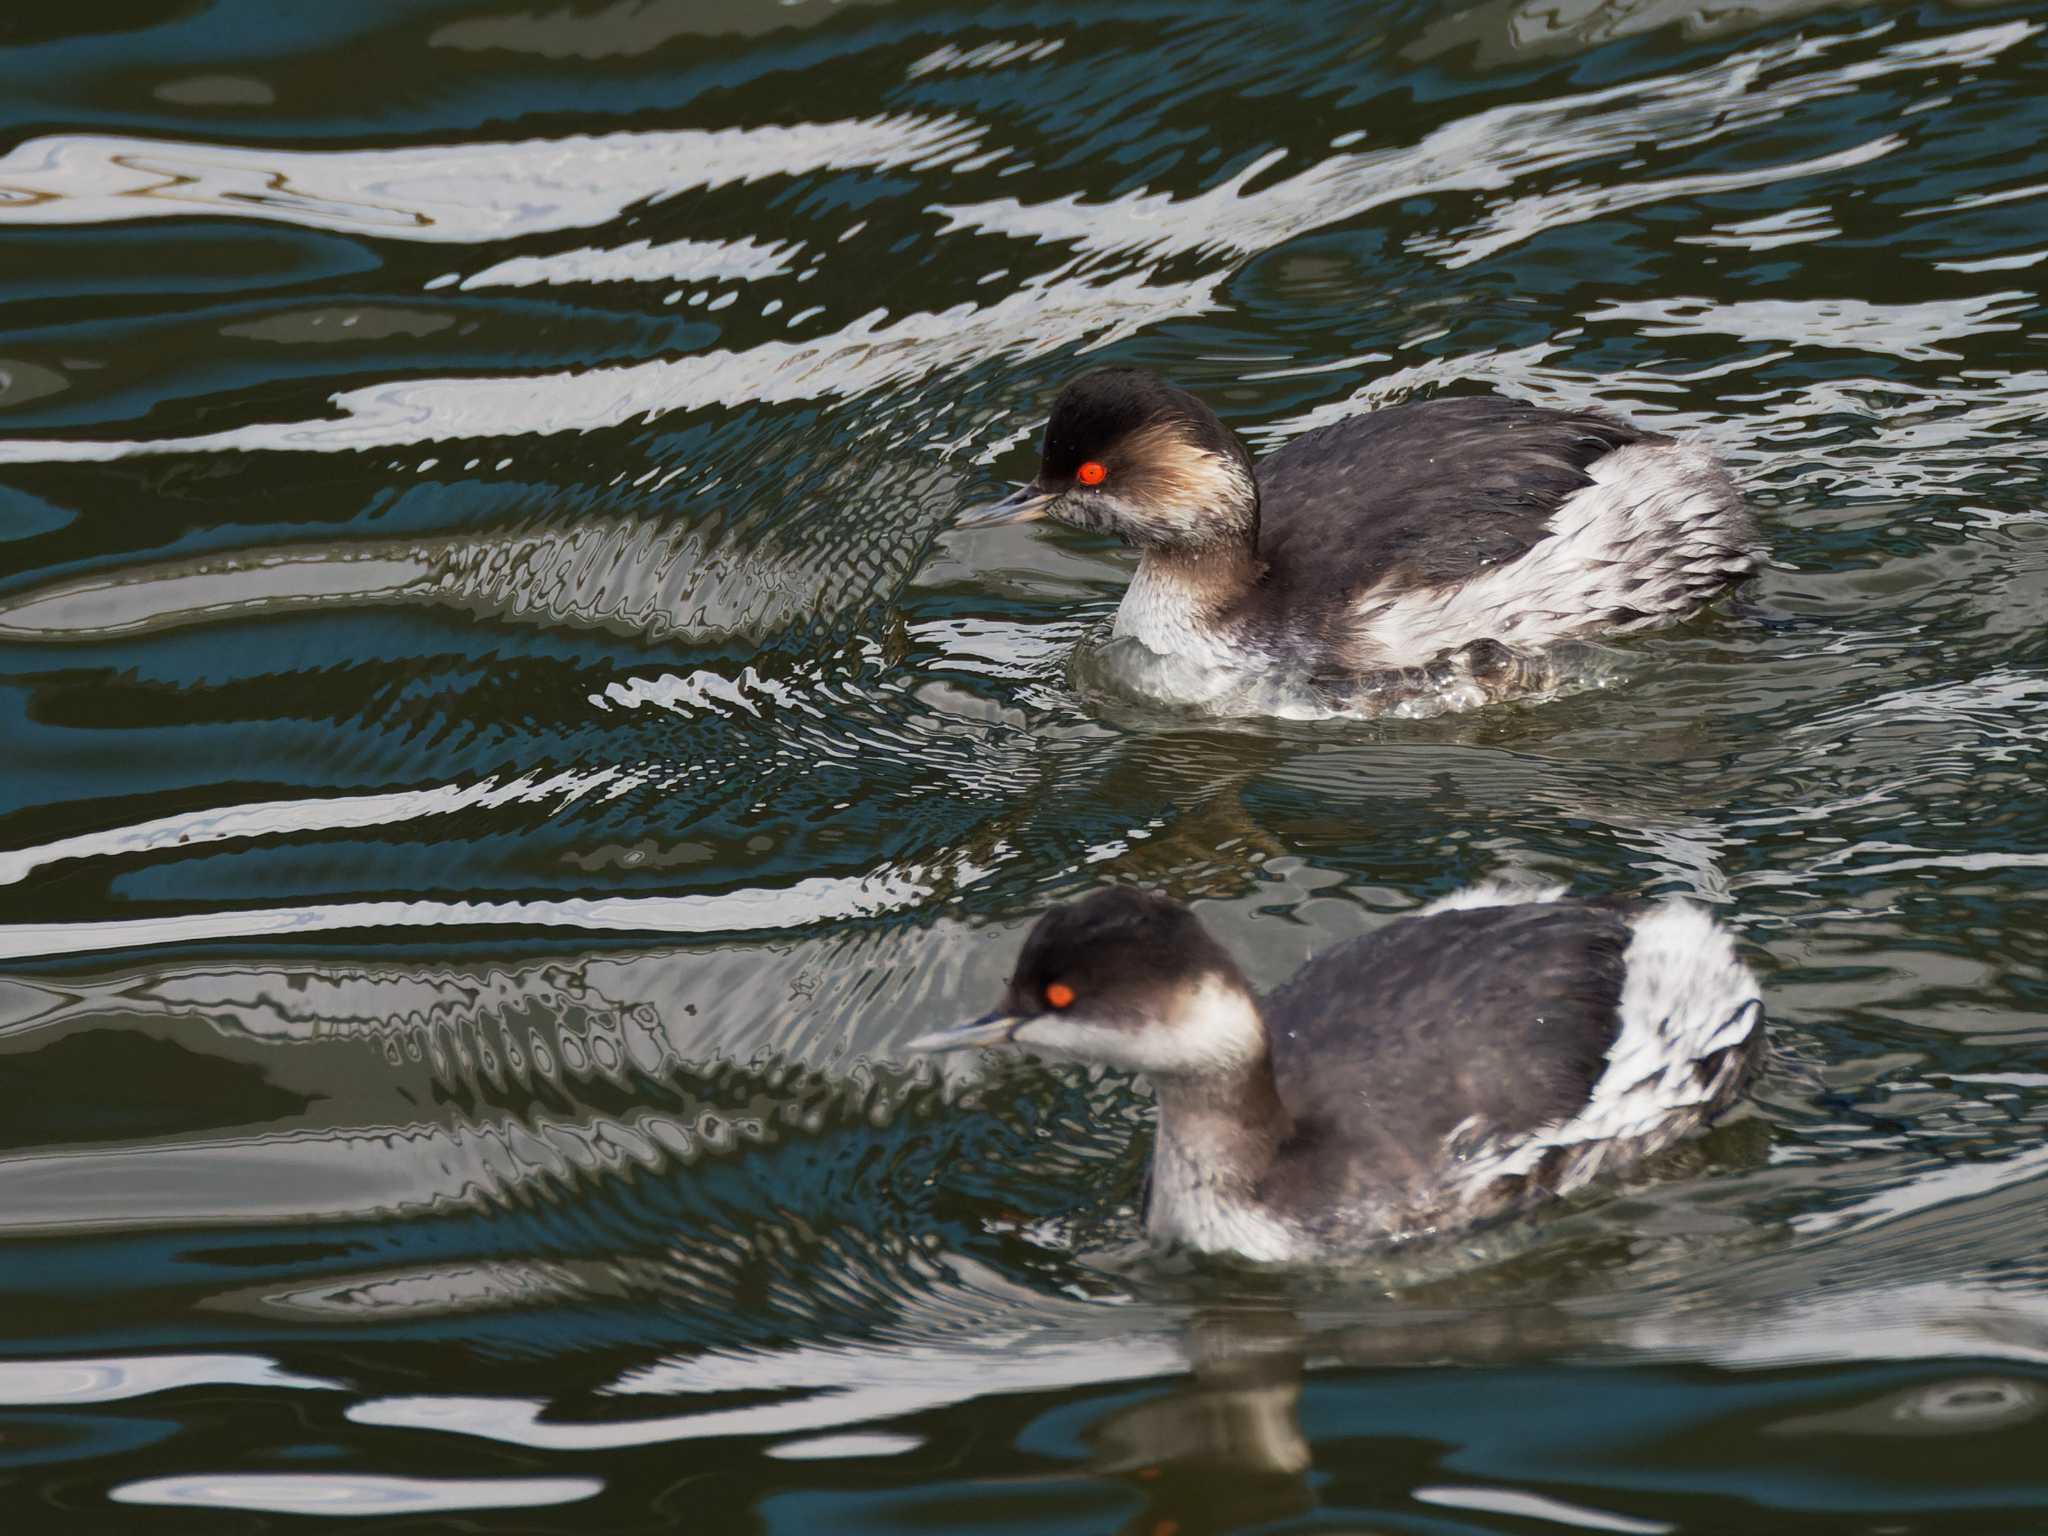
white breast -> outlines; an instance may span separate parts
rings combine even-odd
[[[1264,651],[1241,644],[1242,638],[1211,623],[1209,602],[1176,575],[1163,575],[1153,562],[1142,560],[1115,615],[1111,643],[1102,654],[1119,686],[1138,694],[1175,705],[1215,707],[1229,713],[1241,712],[1230,703],[1269,674],[1272,660]]]
[[[1183,1139],[1170,1135],[1163,1120],[1151,1168],[1152,1186],[1146,1224],[1153,1240],[1163,1245],[1181,1245],[1205,1253],[1231,1253],[1255,1262],[1283,1263],[1299,1259],[1310,1251],[1299,1234],[1236,1190],[1211,1159],[1192,1154]]]
[[[1113,629],[1114,637],[1133,639],[1162,656],[1181,658],[1197,666],[1224,670],[1245,665],[1248,659],[1243,650],[1229,644],[1209,620],[1207,601],[1184,581],[1161,573],[1156,563],[1142,559],[1116,613]]]

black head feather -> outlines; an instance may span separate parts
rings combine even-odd
[[[1203,977],[1218,976],[1246,988],[1236,965],[1187,908],[1166,897],[1114,886],[1050,910],[1036,923],[1019,956],[1003,1011],[1024,1017],[1054,1009],[1046,990],[1057,985],[1072,990],[1071,1007],[1098,1023],[1125,1023],[1135,1027],[1158,1016],[1158,1003]]]
[[[1047,482],[1070,480],[1080,465],[1090,459],[1103,460],[1135,432],[1154,425],[1171,424],[1181,429],[1191,445],[1235,459],[1249,471],[1251,459],[1239,440],[1199,398],[1144,369],[1132,367],[1105,367],[1076,376],[1062,388],[1048,420],[1042,443],[1042,474]]]

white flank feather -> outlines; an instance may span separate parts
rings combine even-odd
[[[1424,906],[1418,915],[1424,916],[1442,912],[1557,901],[1565,895],[1567,887],[1562,884],[1529,883],[1510,876],[1492,878],[1452,893]]]
[[[1489,639],[1533,649],[1594,628],[1622,633],[1669,621],[1693,610],[1712,587],[1755,569],[1740,499],[1722,471],[1699,449],[1680,443],[1638,443],[1604,454],[1586,470],[1594,483],[1563,499],[1552,518],[1554,531],[1521,556],[1456,585],[1416,588],[1388,596],[1370,591],[1359,599],[1355,649],[1363,667],[1417,667],[1473,641]],[[1615,623],[1613,614],[1636,612],[1643,617]]]
[[[1637,920],[1624,958],[1625,974],[1617,1010],[1621,1026],[1586,1105],[1577,1114],[1522,1141],[1489,1146],[1466,1158],[1463,1180],[1472,1192],[1496,1179],[1526,1174],[1558,1148],[1567,1154],[1554,1186],[1560,1193],[1595,1178],[1611,1152],[1633,1157],[1655,1152],[1695,1126],[1697,1113],[1725,1096],[1742,1067],[1740,1054],[1730,1053],[1704,1081],[1696,1067],[1702,1062],[1745,1041],[1761,1026],[1762,996],[1754,976],[1737,958],[1730,935],[1703,909],[1674,898]],[[1450,1140],[1468,1140],[1479,1127],[1461,1125]]]

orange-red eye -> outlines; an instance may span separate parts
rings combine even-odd
[[[1079,483],[1088,486],[1100,485],[1107,477],[1107,469],[1101,462],[1090,460],[1081,464],[1076,472],[1075,477]]]
[[[1056,982],[1048,985],[1044,990],[1044,997],[1047,1005],[1056,1010],[1062,1010],[1070,1006],[1075,1000],[1076,994],[1073,988],[1064,983]]]

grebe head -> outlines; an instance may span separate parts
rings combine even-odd
[[[1000,1006],[986,1016],[910,1041],[910,1049],[935,1050],[1014,1044],[1042,1055],[1099,1064],[1167,1079],[1230,1075],[1263,1059],[1267,1045],[1256,1002],[1237,967],[1188,909],[1165,897],[1113,887],[1048,911],[1028,936]]]
[[[1006,499],[966,514],[961,525],[975,527],[1049,517],[1075,526],[1112,533],[1142,549],[1193,553],[1221,545],[1253,545],[1258,532],[1258,497],[1249,455],[1233,433],[1197,398],[1142,369],[1119,367],[1094,370],[1069,381],[1057,398],[1045,430],[1038,476]]]

